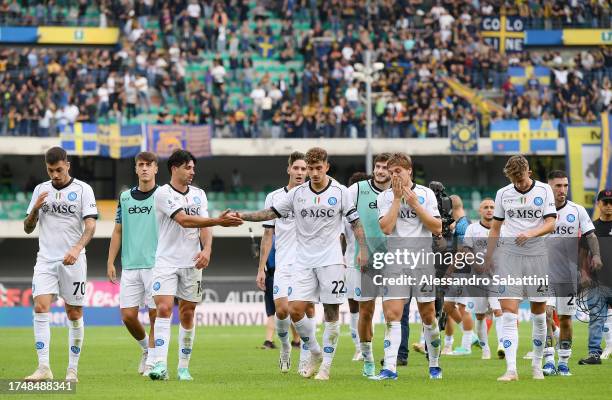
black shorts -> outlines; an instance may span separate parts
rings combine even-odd
[[[264,297],[266,310],[266,315],[269,317],[275,315],[275,306],[273,296],[274,269],[266,271],[265,286],[266,288]]]

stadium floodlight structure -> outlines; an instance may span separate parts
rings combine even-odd
[[[366,106],[366,172],[371,173],[373,169],[372,138],[372,83],[380,78],[379,72],[384,69],[384,64],[381,62],[372,63],[372,55],[370,50],[365,50],[365,65],[357,62],[354,66],[355,72],[353,76],[357,80],[364,83],[366,87],[366,98],[359,97]]]

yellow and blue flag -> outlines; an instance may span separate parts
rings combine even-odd
[[[576,203],[588,209],[593,207],[598,186],[598,179],[601,167],[602,141],[603,137],[601,127],[597,125],[574,125],[572,126],[566,126],[565,143],[566,141],[566,161],[569,177],[569,198]]]
[[[275,48],[274,40],[269,36],[261,36],[257,38],[257,43],[260,55],[264,58],[272,58],[274,54]]]
[[[97,125],[93,123],[75,123],[73,126],[67,125],[60,127],[60,133],[61,147],[70,155],[84,156],[87,155],[98,155],[99,151],[98,144]]]
[[[612,127],[610,123],[610,113],[602,113],[601,118],[601,147],[600,168],[598,188],[598,192],[612,188],[612,163],[610,147],[612,140]],[[595,219],[599,217],[599,210],[596,206],[594,216]]]
[[[135,157],[141,150],[143,139],[143,133],[140,125],[124,125],[113,124],[109,125],[99,125],[99,152],[100,156],[114,158],[114,159]]]
[[[559,120],[536,120],[522,119],[520,120],[504,120],[492,122],[491,129],[492,149],[493,153],[509,153],[532,154],[540,152],[557,152],[557,140],[559,137]]]
[[[540,86],[545,87],[550,86],[550,80],[551,72],[549,68],[541,66],[529,67],[508,67],[508,76],[517,93],[521,96],[532,80]]]

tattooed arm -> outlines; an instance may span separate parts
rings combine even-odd
[[[246,213],[238,213],[239,218],[245,221],[257,222],[266,221],[282,217],[273,207],[268,209]]]
[[[359,266],[363,267],[367,265],[368,259],[368,249],[365,236],[365,232],[361,223],[359,219],[352,221],[351,226],[355,236],[355,238],[359,244],[360,248],[360,253],[357,260]]]

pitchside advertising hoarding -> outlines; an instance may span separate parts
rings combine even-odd
[[[196,307],[195,322],[197,326],[243,326],[264,325],[267,318],[263,301],[264,293],[254,288],[254,284],[247,282],[221,282],[205,286],[203,290],[203,302]],[[89,281],[87,287],[84,314],[85,324],[89,326],[109,326],[122,325],[119,307],[119,286],[106,281]],[[0,283],[0,327],[31,327],[33,310],[32,305],[31,288],[28,283]],[[60,299],[53,304],[51,311],[51,326],[67,326],[68,322],[63,306],[64,302]],[[350,314],[348,303],[343,303],[340,308],[340,323],[349,324]],[[415,301],[411,303],[409,320],[413,323],[420,323],[420,319]],[[520,321],[529,321],[530,315],[528,304],[522,304],[519,314]],[[375,319],[375,323],[384,323],[380,297],[377,301]],[[139,319],[144,325],[149,323],[148,311],[143,308],[139,312]],[[316,304],[316,313],[319,323],[323,323],[323,308],[321,304]],[[178,313],[176,308],[173,313],[173,323],[178,323]]]

